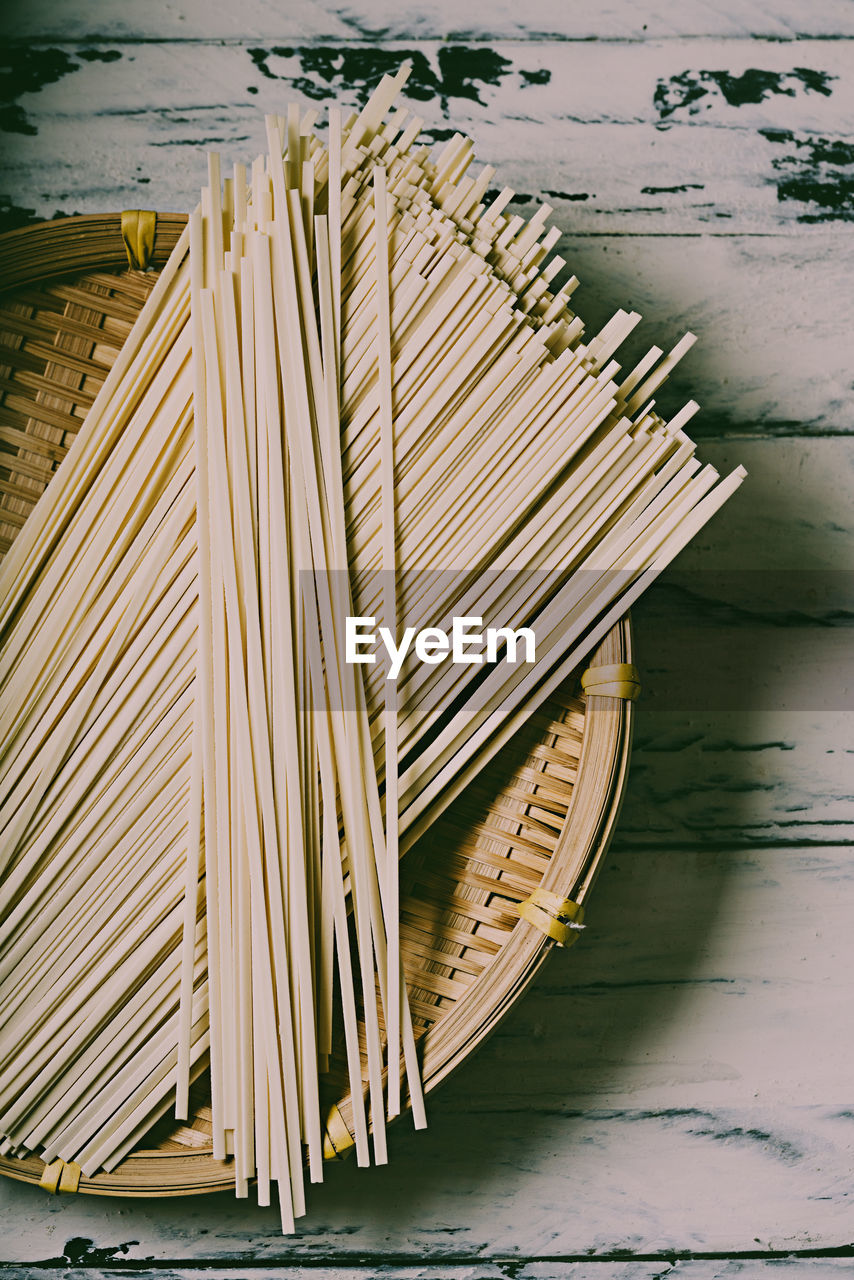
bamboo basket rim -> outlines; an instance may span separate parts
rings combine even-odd
[[[90,271],[119,272],[129,267],[121,232],[121,213],[98,213],[72,216],[49,220],[14,229],[0,234],[0,292],[53,278],[61,278]],[[159,212],[156,216],[156,233],[150,268],[159,270],[165,263],[189,218],[183,213]]]
[[[588,896],[616,825],[627,779],[633,717],[632,703],[626,699],[584,694],[584,721],[575,782],[572,786],[567,814],[539,887],[582,902]],[[453,1007],[427,1030],[420,1047],[425,1093],[436,1088],[488,1037],[538,973],[554,943],[534,926],[520,917],[497,952]],[[129,273],[121,232],[121,213],[83,215],[44,222],[0,234],[0,308],[5,294],[73,276]],[[233,1189],[233,1164],[214,1160],[208,1148],[168,1150],[139,1147],[112,1172],[81,1177],[78,1191],[103,1196],[176,1196]],[[632,662],[631,620],[628,614],[611,629],[587,665]],[[152,269],[164,265],[187,220],[185,214],[158,214]],[[36,1156],[20,1159],[0,1156],[0,1173],[25,1182],[38,1183],[46,1166]],[[347,1105],[342,1100],[342,1115],[347,1119]],[[0,469],[6,456],[0,452]]]

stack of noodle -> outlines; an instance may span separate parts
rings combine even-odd
[[[588,343],[567,303],[575,281],[550,291],[560,267],[545,205],[528,221],[504,214],[512,192],[487,200],[492,170],[468,177],[473,144],[457,134],[435,160],[417,140],[421,122],[392,107],[407,69],[381,83],[361,113],[345,120],[332,108],[326,145],[314,133],[315,113],[267,118],[268,155],[221,182],[218,158],[211,157],[208,186],[67,458],[0,570],[0,826],[3,847],[0,1070],[1,1151],[77,1161],[86,1173],[113,1168],[170,1105],[186,1117],[189,1082],[210,1064],[215,1157],[234,1156],[238,1196],[254,1178],[263,1204],[277,1182],[284,1229],[304,1210],[303,1167],[322,1178],[323,1134],[319,1084],[332,1048],[333,990],[344,1029],[358,1163],[386,1161],[385,1124],[408,1101],[417,1127],[426,1123],[413,1025],[400,968],[398,858],[569,673],[741,482],[700,467],[684,428],[696,405],[663,422],[650,399],[692,339],[664,357],[656,347],[625,377],[611,356],[640,317],[620,312]],[[487,664],[406,663],[396,680],[382,667],[345,661],[345,618],[371,616],[393,635],[472,616],[536,634],[536,661],[526,664],[496,650]]]

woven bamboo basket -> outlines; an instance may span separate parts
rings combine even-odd
[[[401,866],[401,944],[426,1091],[432,1091],[488,1036],[534,976],[554,943],[541,929],[519,914],[519,905],[538,889],[584,905],[615,825],[626,780],[633,708],[627,698],[583,693],[577,673],[535,715],[408,854]],[[128,270],[118,214],[69,218],[0,235],[0,556],[7,550],[70,445],[186,220],[183,215],[160,214],[150,271]],[[232,1161],[215,1161],[211,1151],[208,1077],[202,1076],[193,1087],[194,1118],[189,1124],[162,1119],[115,1171],[81,1178],[78,1191],[99,1195],[170,1196],[233,1188]],[[350,1105],[342,1056],[323,1083],[332,1121],[328,1122],[327,1154],[342,1154],[349,1144]],[[614,626],[591,660],[590,666],[632,662],[629,618]],[[38,1159],[3,1159],[0,1172],[25,1181],[39,1182],[45,1167]]]

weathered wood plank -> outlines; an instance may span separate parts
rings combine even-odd
[[[415,1263],[428,1258],[442,1277],[441,1260],[539,1257],[560,1259],[589,1253],[659,1255],[708,1251],[727,1253],[745,1250],[838,1247],[851,1237],[846,1194],[852,1147],[840,1141],[837,1113],[805,1110],[792,1125],[763,1110],[726,1112],[698,1108],[664,1118],[629,1112],[585,1115],[563,1123],[514,1115],[480,1117],[479,1127],[502,1130],[502,1147],[472,1138],[476,1121],[463,1123],[459,1115],[437,1124],[415,1153],[411,1143],[392,1149],[397,1166],[374,1177],[360,1173],[358,1188],[339,1171],[313,1199],[312,1219],[293,1240],[282,1240],[274,1211],[220,1197],[116,1206],[97,1201],[44,1205],[37,1187],[4,1189],[10,1224],[3,1253],[12,1262],[73,1255],[76,1241],[90,1241],[95,1259],[243,1263],[330,1262],[336,1270],[367,1256],[369,1268],[389,1256]],[[543,1133],[554,1131],[572,1154],[542,1140]],[[452,1144],[467,1140],[471,1151],[463,1164]],[[532,1149],[531,1134],[539,1136],[539,1156]]]
[[[16,7],[14,30],[41,38],[133,37],[147,39],[365,39],[389,40],[413,37],[496,41],[510,39],[633,39],[696,36],[764,36],[786,41],[798,36],[854,36],[854,18],[846,0],[820,0],[807,6],[796,0],[732,0],[712,5],[688,0],[676,9],[662,0],[644,5],[642,11],[629,0],[613,0],[595,7],[532,0],[523,7],[508,0],[494,0],[488,5],[462,7],[453,0],[425,0],[420,4],[373,0],[370,5],[341,4],[339,0],[306,0],[297,7],[283,6],[274,0],[249,0],[239,6],[212,5],[203,0],[186,0],[179,6],[160,0],[130,8],[124,0],[66,0],[60,12],[51,0],[34,0]]]
[[[850,849],[780,849],[733,853],[676,849],[612,855],[591,903],[588,931],[573,952],[556,952],[536,985],[494,1036],[433,1101],[428,1133],[414,1135],[405,1124],[392,1134],[390,1166],[364,1172],[347,1163],[330,1168],[328,1183],[312,1192],[309,1218],[293,1241],[280,1239],[275,1213],[224,1196],[152,1203],[47,1196],[36,1188],[4,1183],[0,1229],[9,1262],[69,1258],[84,1239],[91,1261],[168,1260],[331,1262],[337,1266],[382,1255],[415,1265],[425,1259],[557,1259],[595,1253],[734,1252],[838,1247],[850,1240],[850,1172],[854,1138],[850,1093],[852,969],[844,962],[850,945]]]
[[[139,205],[144,196],[158,208],[192,208],[204,170],[196,149],[219,147],[229,160],[248,158],[263,147],[263,111],[278,111],[292,94],[313,106],[332,96],[356,106],[383,72],[411,56],[410,101],[425,118],[428,137],[441,138],[457,127],[473,133],[480,157],[498,166],[500,178],[532,202],[544,198],[554,205],[562,225],[579,234],[595,232],[765,233],[844,223],[854,218],[851,116],[854,68],[846,41],[810,40],[794,45],[776,40],[672,41],[596,45],[596,57],[585,42],[452,45],[427,41],[369,46],[290,46],[249,41],[221,44],[165,43],[25,46],[16,51],[6,87],[7,199],[17,210],[33,209],[37,215]]]

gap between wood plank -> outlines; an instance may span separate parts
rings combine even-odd
[[[374,1276],[377,1267],[413,1267],[423,1277],[425,1261],[423,1254],[374,1254],[341,1252],[323,1257],[294,1258],[293,1254],[265,1258],[255,1264],[250,1254],[223,1262],[215,1258],[190,1260],[172,1259],[114,1259],[115,1264],[67,1256],[24,1264],[28,1270],[42,1272],[61,1267],[67,1276],[69,1266],[113,1276],[128,1272],[161,1276],[168,1267],[181,1272],[198,1272],[213,1268],[219,1273],[245,1271],[248,1265],[283,1276],[283,1268],[296,1272],[346,1266]],[[681,1262],[800,1259],[805,1260],[854,1258],[854,1244],[815,1248],[774,1250],[712,1251],[672,1250],[634,1253],[626,1250],[595,1254],[585,1253],[550,1255],[513,1256],[503,1255],[492,1257],[482,1254],[437,1254],[434,1262],[437,1268],[489,1265],[504,1269],[511,1278],[528,1265],[555,1266],[575,1263],[610,1264],[618,1262],[645,1262],[675,1265]],[[21,1276],[19,1264],[0,1264],[0,1276]],[[104,1253],[103,1247],[90,1252]]]
[[[654,34],[634,36],[567,36],[539,33],[529,36],[471,36],[464,32],[447,34],[435,32],[408,35],[402,34],[388,38],[379,34],[373,39],[360,34],[350,36],[286,34],[226,37],[134,36],[121,32],[113,35],[96,32],[89,35],[76,35],[70,40],[63,31],[52,34],[16,36],[5,34],[5,47],[60,46],[69,50],[79,45],[88,50],[92,45],[103,44],[135,46],[162,45],[213,47],[237,47],[272,42],[292,48],[325,48],[336,46],[377,49],[411,44],[440,43],[469,47],[533,47],[539,45],[595,45],[599,48],[614,46],[642,46],[647,44],[764,42],[788,46],[811,42],[854,42],[854,34],[832,33],[815,35],[799,32],[786,36],[759,33],[703,34]]]

